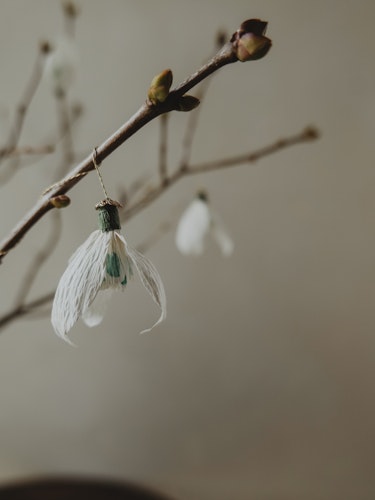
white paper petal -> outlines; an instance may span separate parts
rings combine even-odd
[[[109,288],[105,290],[100,290],[91,304],[82,314],[82,319],[87,326],[92,327],[99,325],[102,321],[104,316],[106,313],[113,294],[113,289]]]
[[[124,286],[123,282],[131,277],[132,273],[130,261],[129,261],[126,249],[126,243],[124,237],[119,233],[115,231],[110,232],[111,236],[108,247],[107,254],[116,254],[117,258],[118,266],[119,276],[112,276],[107,273],[101,287],[102,290],[112,288],[122,289]]]
[[[161,314],[158,320],[153,324],[151,328],[145,329],[140,333],[144,333],[152,330],[157,325],[163,321],[166,317],[166,297],[163,283],[159,274],[155,267],[146,257],[136,250],[126,244],[127,253],[133,264],[136,268],[143,284],[155,302],[161,308]]]
[[[210,228],[211,218],[210,212],[207,204],[205,201],[195,198],[182,215],[177,227],[176,236],[176,245],[181,253],[191,255],[201,255],[204,249],[204,243],[205,237]]]
[[[82,314],[90,306],[102,284],[105,274],[105,259],[111,235],[98,230],[92,233],[88,238],[76,251],[70,259],[67,268],[61,278],[56,291],[52,308],[51,321],[54,328],[58,336],[68,341],[67,334],[68,332]]]
[[[213,236],[217,242],[223,255],[228,257],[233,253],[234,247],[234,243],[231,237],[224,226],[215,214],[212,219],[212,224],[211,229]]]

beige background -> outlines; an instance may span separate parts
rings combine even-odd
[[[125,227],[127,237],[136,246],[163,220],[174,221],[199,187],[205,187],[237,244],[233,258],[224,260],[212,242],[200,260],[179,256],[171,232],[148,252],[163,277],[168,297],[168,320],[150,335],[138,336],[139,331],[153,322],[158,312],[144,290],[136,283],[116,298],[103,325],[90,331],[79,322],[70,336],[80,346],[74,350],[56,337],[47,318],[17,321],[3,331],[0,340],[0,480],[47,474],[84,474],[132,480],[151,485],[182,500],[336,500],[369,500],[375,497],[374,461],[375,449],[375,318],[375,255],[374,26],[374,1],[298,0],[172,1],[82,0],[76,35],[82,64],[70,97],[83,103],[86,113],[74,136],[76,150],[84,154],[103,141],[140,107],[153,74],[170,66],[178,83],[195,70],[212,50],[214,36],[218,27],[233,32],[243,20],[255,16],[269,21],[268,33],[275,43],[265,60],[223,68],[214,78],[204,105],[193,155],[194,161],[215,159],[250,151],[315,123],[323,133],[319,142],[295,147],[251,165],[184,180]],[[54,40],[63,27],[58,0],[0,0],[1,126],[4,132],[31,70],[37,44],[43,38]],[[97,180],[92,175],[71,191],[72,205],[64,211],[63,241],[32,289],[33,298],[55,286],[71,254],[97,224],[93,206],[102,197]],[[105,161],[104,174],[110,192],[156,170],[158,126],[153,122]],[[17,174],[1,191],[1,236],[6,234],[53,179],[59,153]],[[6,259],[1,267],[0,311],[5,312],[11,305],[28,260],[46,239],[50,220],[48,215]],[[43,82],[30,109],[21,144],[40,144],[56,124],[55,105],[47,82]],[[176,114],[171,121],[170,168],[178,161],[186,115]]]

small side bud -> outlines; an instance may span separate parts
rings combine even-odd
[[[217,33],[216,38],[216,45],[219,49],[222,45],[224,45],[227,39],[227,33],[224,31],[221,30]]]
[[[148,98],[152,104],[156,105],[156,104],[164,102],[168,96],[170,88],[172,84],[173,78],[172,70],[168,69],[163,71],[159,74],[154,77],[151,83],[150,87],[148,91]]]
[[[183,111],[185,112],[190,111],[194,109],[200,104],[200,100],[197,98],[193,96],[189,95],[185,95],[180,98],[177,104],[176,109],[178,111]]]
[[[39,47],[41,53],[45,55],[49,54],[52,50],[51,43],[46,40],[44,40],[40,42]]]
[[[50,200],[50,204],[52,205],[56,208],[63,208],[67,207],[70,203],[71,202],[70,198],[66,195],[59,195],[54,197]]]
[[[208,192],[203,189],[202,189],[198,191],[196,197],[201,200],[207,203],[208,203]]]
[[[67,17],[73,18],[73,19],[77,17],[79,13],[79,9],[77,5],[72,1],[66,1],[62,4],[63,10],[64,12]]]
[[[71,108],[72,117],[76,119],[83,115],[84,111],[84,107],[82,103],[78,102],[77,102],[73,104]]]
[[[273,42],[268,38],[264,36],[268,23],[257,19],[251,19],[242,23],[240,27],[232,36],[231,40],[238,59],[242,62],[261,59],[267,54]]]
[[[305,138],[309,140],[315,140],[319,138],[320,137],[320,133],[318,129],[313,126],[309,126],[305,128],[304,133]]]

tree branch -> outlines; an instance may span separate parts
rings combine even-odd
[[[261,158],[297,144],[316,139],[319,134],[314,128],[310,127],[295,135],[285,138],[248,154],[192,165],[190,161],[193,139],[197,124],[198,113],[191,115],[183,141],[181,159],[174,172],[168,174],[167,163],[167,113],[174,110],[187,111],[193,109],[186,104],[190,100],[200,101],[192,96],[184,96],[187,92],[220,68],[238,60],[244,61],[257,59],[264,56],[271,45],[271,41],[263,35],[266,23],[258,20],[249,20],[242,24],[232,37],[211,60],[169,93],[171,80],[161,93],[156,90],[130,119],[96,149],[96,162],[99,164],[129,138],[144,126],[155,118],[161,115],[161,138],[159,150],[159,183],[146,191],[132,203],[130,198],[122,217],[128,220],[148,206],[179,180],[189,175],[217,170],[247,163],[253,163]],[[49,210],[59,205],[54,198],[65,193],[95,168],[91,152],[86,158],[61,180],[48,188],[34,206],[3,241],[0,245],[0,261]],[[38,272],[56,245],[60,231],[60,213],[55,211],[56,221],[52,221],[52,230],[47,243],[36,255],[21,287],[15,304],[11,310],[0,318],[0,329],[19,317],[36,311],[53,300],[54,291],[26,303],[27,296]],[[8,145],[0,150],[0,162],[7,156],[17,157],[22,150],[17,147],[25,115],[40,80],[43,59],[39,56],[33,76],[18,111],[13,130],[9,138]],[[65,94],[57,95],[59,122],[59,135],[62,139],[63,153],[62,163],[58,171],[61,177],[74,159],[72,140],[70,115]],[[161,225],[143,244],[143,251],[151,246],[172,226],[172,222]],[[68,29],[73,29],[77,11],[72,9],[72,3],[68,2],[64,6]],[[198,91],[203,96],[207,86],[207,79]],[[159,79],[155,85],[166,83]]]
[[[319,137],[318,131],[312,127],[307,127],[301,132],[292,136],[278,140],[272,144],[250,153],[235,157],[199,164],[188,166],[183,165],[176,171],[168,177],[168,182],[157,186],[146,193],[144,197],[124,210],[124,219],[128,220],[154,201],[167,189],[172,185],[185,176],[211,171],[234,166],[246,163],[253,163],[264,157],[278,152],[294,145],[314,140]]]
[[[160,118],[160,133],[159,156],[159,172],[160,180],[161,184],[165,184],[168,180],[167,167],[167,157],[168,135],[168,114],[163,114]]]
[[[286,138],[281,139],[269,145],[248,154],[226,159],[194,165],[189,167],[184,167],[180,168],[168,178],[168,182],[164,184],[160,184],[149,192],[140,200],[124,211],[124,217],[127,221],[148,206],[180,179],[186,176],[196,174],[246,163],[253,163],[262,158],[275,153],[292,146],[317,139],[319,136],[318,131],[312,127],[308,127],[301,132]],[[0,329],[4,327],[16,318],[23,316],[40,307],[52,301],[55,292],[51,292],[23,305],[17,305],[9,312],[0,318]],[[162,231],[169,229],[170,225],[164,226],[159,227],[157,233],[152,235],[148,240],[141,245],[143,251],[147,250]]]
[[[188,174],[196,174],[235,166],[246,163],[253,163],[262,157],[270,155],[278,152],[282,149],[304,142],[308,142],[317,139],[319,136],[319,132],[313,127],[306,127],[303,131],[296,135],[281,139],[272,144],[253,152],[245,154],[213,161],[192,165],[188,167]]]
[[[24,122],[27,112],[41,80],[45,59],[45,53],[41,47],[38,51],[37,55],[30,78],[24,91],[24,93],[17,107],[13,125],[10,132],[6,146],[0,150],[0,162],[9,155],[12,154],[17,145],[23,128]]]
[[[232,63],[238,60],[232,43],[227,43],[210,61],[171,92],[165,101],[154,105],[147,100],[132,117],[110,137],[97,148],[97,162],[100,163],[140,129],[159,115],[177,109],[179,100],[185,93],[205,78],[225,65]],[[86,174],[94,169],[91,153],[64,178],[45,192],[33,207],[0,244],[0,262],[9,251],[16,246],[27,232],[52,208],[51,199],[60,194],[64,194],[74,187]]]

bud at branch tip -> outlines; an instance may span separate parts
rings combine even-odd
[[[267,54],[272,45],[272,41],[264,35],[268,23],[257,19],[251,19],[242,23],[239,29],[232,35],[231,40],[232,45],[238,59],[242,62],[261,59]]]

